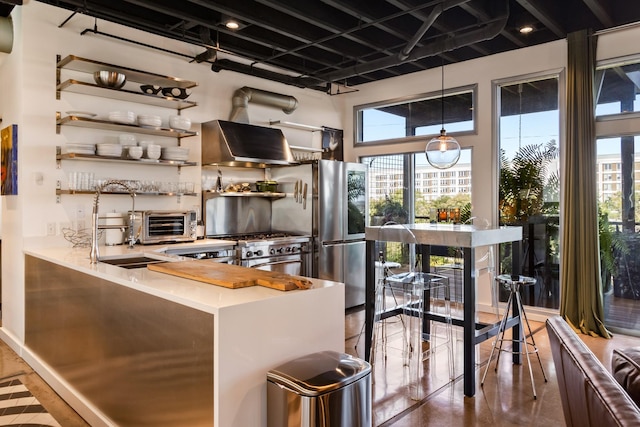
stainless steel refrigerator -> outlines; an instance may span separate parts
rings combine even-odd
[[[345,282],[345,309],[365,303],[365,247],[364,234],[368,203],[367,194],[367,168],[365,164],[326,160],[319,160],[297,166],[271,168],[271,178],[279,182],[280,190],[287,193],[287,197],[272,202],[272,229],[307,234],[313,237],[312,275],[317,278]]]

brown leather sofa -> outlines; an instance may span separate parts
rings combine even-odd
[[[558,381],[564,414],[567,426],[572,427],[593,426],[597,427],[614,426],[640,426],[640,409],[606,368],[601,363],[567,323],[559,315],[547,320],[546,324]]]

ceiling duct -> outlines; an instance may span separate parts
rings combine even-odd
[[[245,86],[237,90],[232,97],[232,109],[229,120],[241,123],[249,123],[248,108],[248,103],[250,102],[278,108],[287,114],[291,114],[298,107],[298,102],[296,98],[292,96],[284,95]]]

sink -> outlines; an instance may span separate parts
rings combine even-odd
[[[134,254],[132,255],[103,257],[98,260],[100,262],[105,263],[127,269],[144,268],[149,264],[163,263],[173,261],[167,258],[154,257],[142,254]]]

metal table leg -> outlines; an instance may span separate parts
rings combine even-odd
[[[464,342],[464,354],[463,358],[464,376],[464,395],[471,397],[475,395],[475,350],[476,340],[475,317],[476,312],[475,308],[476,302],[475,271],[475,249],[471,248],[463,248],[464,267],[463,274],[464,302],[463,330]]]

